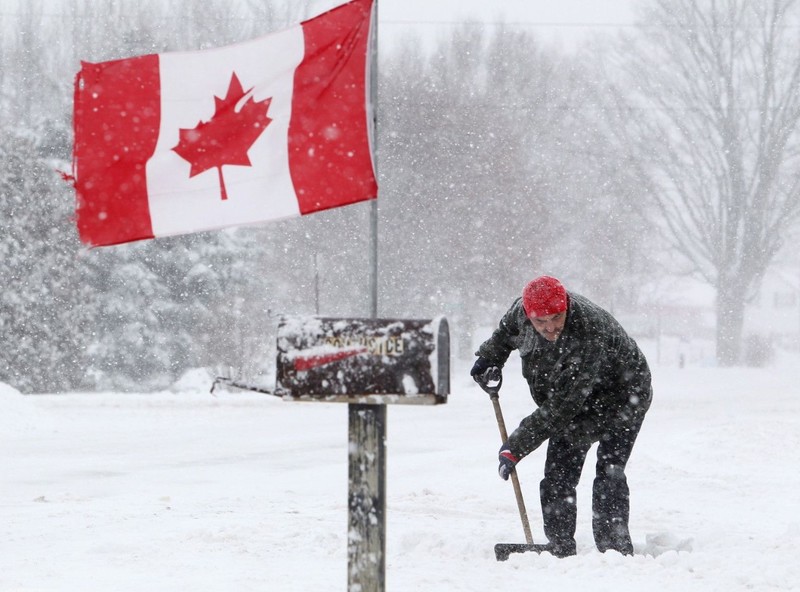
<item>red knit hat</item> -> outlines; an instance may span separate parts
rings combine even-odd
[[[565,289],[558,279],[548,276],[541,276],[527,283],[523,291],[522,300],[524,309],[528,317],[538,317],[556,314],[567,310],[567,294]]]

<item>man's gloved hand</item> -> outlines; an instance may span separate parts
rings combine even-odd
[[[482,357],[478,357],[475,362],[469,374],[476,380],[485,373],[486,370],[493,366],[492,362]]]
[[[491,382],[499,382],[502,378],[502,369],[483,357],[478,357],[473,366],[470,373],[474,380],[485,384]]]
[[[501,478],[507,481],[509,478],[519,460],[510,450],[507,444],[504,444],[501,448],[498,456],[499,460],[499,465],[498,472]]]

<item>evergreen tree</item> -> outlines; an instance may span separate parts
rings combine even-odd
[[[3,288],[0,294],[0,325],[6,347],[0,348],[0,379],[11,383],[23,391],[50,392],[63,390],[85,384],[83,358],[86,348],[85,328],[87,320],[79,303],[86,295],[86,288],[79,280],[78,244],[71,219],[72,202],[69,189],[57,175],[52,161],[41,156],[38,139],[45,136],[36,130],[28,131],[11,129],[4,132],[0,152],[0,280]]]

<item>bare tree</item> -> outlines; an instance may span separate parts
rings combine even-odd
[[[558,229],[548,223],[550,211],[545,204],[560,190],[559,173],[549,166],[553,139],[562,135],[559,125],[565,117],[563,82],[554,65],[555,59],[545,54],[529,34],[504,30],[493,35],[473,22],[457,29],[428,56],[419,51],[411,39],[382,64],[379,147],[382,188],[381,216],[392,223],[382,231],[382,239],[404,248],[391,250],[381,258],[385,293],[390,307],[447,309],[451,316],[479,312],[486,306],[506,307],[527,277],[542,265],[541,247]],[[428,290],[419,290],[419,284],[430,286]]]
[[[597,296],[609,305],[624,302],[628,295],[618,293],[637,283],[631,279],[643,233],[627,209],[632,196],[625,189],[628,179],[614,176],[619,166],[618,154],[608,148],[607,131],[597,124],[598,111],[589,105],[585,71],[573,60],[545,48],[531,32],[509,25],[487,29],[474,22],[454,29],[427,55],[412,38],[399,46],[382,61],[379,120],[379,154],[381,182],[381,307],[394,315],[445,313],[461,338],[458,352],[473,355],[466,338],[477,323],[489,323],[504,312],[528,279],[546,271],[563,277],[573,289]]]
[[[623,79],[614,87],[619,117],[614,126],[629,151],[631,167],[651,199],[667,238],[692,271],[716,288],[717,358],[723,366],[739,363],[745,303],[758,288],[764,274],[800,214],[800,45],[797,40],[800,11],[796,0],[747,1],[743,0],[654,0],[643,13],[641,34],[627,40],[618,54]]]

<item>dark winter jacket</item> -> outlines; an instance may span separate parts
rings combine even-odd
[[[559,435],[587,441],[596,441],[605,431],[625,428],[630,422],[639,421],[648,408],[652,397],[650,372],[645,358],[636,343],[610,314],[584,297],[570,292],[567,315],[563,331],[555,342],[550,342],[538,334],[524,312],[521,299],[517,299],[501,320],[493,334],[475,353],[502,368],[513,349],[518,349],[522,362],[522,372],[529,385],[531,394],[538,407],[508,438],[509,449],[520,459],[537,448],[547,439]]]

